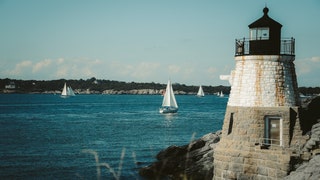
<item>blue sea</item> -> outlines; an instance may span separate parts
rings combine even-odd
[[[228,98],[223,98],[212,95],[208,95],[202,98],[190,95],[175,95],[180,109],[177,114],[169,115],[160,114],[158,110],[162,102],[162,96],[158,95],[79,95],[68,98],[62,98],[58,95],[46,94],[0,94],[0,179],[137,179],[144,179],[138,175],[139,168],[151,164],[155,160],[155,155],[161,150],[171,145],[184,145],[204,135],[221,129]]]

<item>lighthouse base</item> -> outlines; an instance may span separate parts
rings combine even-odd
[[[299,153],[298,150],[299,142],[302,137],[298,115],[298,107],[240,107],[228,106],[226,111],[222,134],[222,138],[216,148],[214,155],[214,179],[272,179],[281,178],[285,176],[290,172],[291,168],[290,162],[294,155]]]

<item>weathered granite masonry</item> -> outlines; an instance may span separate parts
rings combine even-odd
[[[248,120],[247,124],[242,125],[239,121],[234,123],[232,131],[224,131],[224,135],[222,138],[222,132],[210,133],[186,145],[180,146],[170,146],[164,150],[160,151],[157,156],[157,160],[150,165],[140,169],[138,173],[146,179],[177,179],[208,180],[213,178],[213,168],[220,175],[215,179],[280,179],[291,170],[290,175],[283,178],[289,180],[312,179],[316,180],[320,179],[320,113],[318,110],[320,106],[320,96],[303,100],[300,111],[299,118],[295,119],[296,115],[298,109],[285,107],[277,108],[256,108],[248,109],[233,107],[229,106],[226,115],[226,119],[231,119],[230,111],[233,113],[233,119],[244,119]],[[282,116],[290,121],[283,121],[282,125],[286,130],[282,136],[282,147],[278,146],[266,146],[257,139],[252,137],[261,137],[264,124],[257,120],[263,118],[263,112],[270,114]],[[216,168],[212,165],[213,158],[212,154],[216,154],[215,156]],[[220,138],[224,139],[224,145],[219,147]],[[229,128],[230,121],[226,121],[224,129]],[[306,133],[301,138],[300,128]],[[307,123],[312,126],[304,126]],[[219,146],[218,150],[215,147]],[[243,115],[248,114],[249,116]]]
[[[294,65],[294,56],[266,55],[250,55],[248,56],[239,56],[235,57],[236,65],[235,70],[231,72],[230,81],[232,87],[229,100],[228,105],[233,106],[243,106],[250,107],[254,106],[259,107],[291,106],[299,104],[298,89]]]
[[[231,86],[231,90],[226,111],[222,132],[222,137],[215,150],[214,157],[214,179],[218,180],[223,179],[255,179],[253,180],[279,179],[284,177],[289,174],[296,159],[300,156],[302,147],[306,140],[302,135],[301,124],[299,117],[299,95],[294,63],[295,58],[294,51],[294,39],[289,40],[281,40],[281,24],[272,19],[268,15],[269,10],[266,6],[263,10],[264,15],[259,19],[249,25],[249,40],[236,40],[235,70],[231,72],[229,80]]]
[[[297,117],[298,113],[298,108],[282,107],[253,107],[249,108],[245,107],[236,107],[228,106],[225,117],[222,134],[222,138],[215,150],[214,159],[214,179],[274,179],[283,177],[287,175],[291,168],[290,161],[300,154],[299,150],[306,140],[304,139],[300,130],[300,123]],[[279,145],[266,146],[264,143],[264,119],[266,114],[270,115],[281,116],[282,118],[282,131]]]

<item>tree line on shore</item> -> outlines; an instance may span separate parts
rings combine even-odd
[[[10,79],[8,78],[4,79],[0,79],[0,90],[5,90],[7,85],[13,84],[15,88],[11,88],[14,92],[23,93],[43,93],[48,92],[61,91],[63,87],[64,83],[66,83],[74,89],[84,91],[89,90],[92,92],[101,93],[106,90],[123,91],[137,90],[142,89],[163,90],[166,88],[166,84],[162,84],[153,82],[149,83],[131,82],[116,81],[112,80],[107,80],[97,79],[93,77],[85,80],[82,79],[78,80],[68,80],[64,79],[54,80],[24,80]],[[199,86],[188,85],[176,83],[173,84],[175,91],[179,91],[187,93],[197,93]],[[218,92],[222,92],[229,95],[230,90],[230,86],[221,86],[203,86],[203,88],[207,94],[212,94]]]
[[[62,79],[54,80],[21,80],[5,78],[6,79],[0,79],[0,90],[4,90],[10,86],[7,85],[15,85],[10,89],[15,91],[13,92],[24,93],[41,93],[48,92],[61,91],[63,87],[64,83],[66,83],[74,89],[83,90],[88,90],[96,92],[101,93],[106,90],[122,91],[126,91],[138,89],[145,89],[162,90],[166,88],[166,84],[162,84],[153,82],[149,83],[132,82],[128,82],[109,80],[97,79],[93,77],[85,80],[82,79],[78,80],[71,79],[71,80]],[[231,88],[230,86],[224,86],[220,85],[218,86],[203,86],[204,91],[208,94],[213,94],[218,92],[222,92],[229,95]],[[188,94],[197,92],[199,87],[198,86],[173,83],[174,90],[184,92]],[[320,87],[299,87],[299,92],[304,95],[309,95],[320,94]]]

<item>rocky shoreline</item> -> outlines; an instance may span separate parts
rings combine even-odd
[[[162,95],[164,90],[150,89],[141,89],[123,90],[117,90],[111,89],[105,90],[101,92],[99,91],[91,90],[87,89],[87,90],[80,89],[76,89],[74,90],[75,94],[97,94],[116,95]],[[16,90],[10,90],[4,89],[6,90],[2,90],[0,93],[9,94],[17,93],[34,94],[61,94],[61,91],[58,90],[54,91],[46,91],[42,92],[34,91],[28,92]],[[196,92],[175,91],[174,91],[175,94],[178,95],[196,95]]]
[[[201,138],[191,142],[189,144],[182,146],[171,146],[159,152],[156,157],[157,161],[146,167],[140,169],[139,174],[143,177],[150,179],[160,179],[164,177],[168,177],[172,179],[212,179],[213,175],[213,155],[216,143],[220,142],[221,135],[221,131],[216,131],[218,132],[206,134]]]
[[[139,170],[139,174],[146,179],[160,179],[164,178],[175,179],[212,180],[213,176],[213,156],[215,148],[221,137],[221,131],[207,134],[200,138],[182,146],[171,146],[159,152],[156,156],[156,161],[150,165],[142,168]],[[320,179],[320,114],[319,110],[320,104],[320,96],[319,96],[304,103],[302,106],[304,114],[302,116],[312,123],[310,131],[304,135],[308,137],[308,141],[303,145],[302,156],[291,164],[293,168],[289,175],[283,178],[287,180],[306,179]]]

